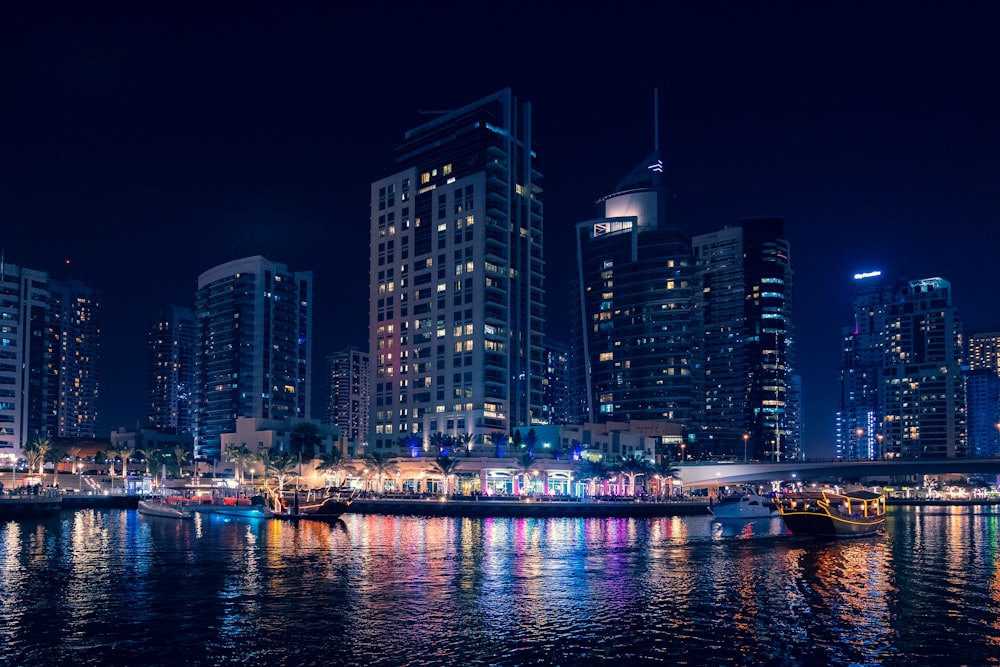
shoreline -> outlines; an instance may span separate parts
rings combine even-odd
[[[996,499],[926,499],[886,498],[886,506],[993,506],[1000,505],[1000,498]]]
[[[654,502],[630,499],[617,501],[591,500],[541,500],[537,499],[513,500],[451,499],[428,498],[424,499],[355,499],[344,513],[399,515],[413,515],[482,518],[487,517],[559,517],[582,518],[635,518],[708,515],[709,503],[700,501],[676,501]]]

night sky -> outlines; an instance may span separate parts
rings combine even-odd
[[[659,138],[675,221],[689,236],[715,230],[746,217],[783,215],[792,247],[799,367],[803,377],[806,455],[832,456],[841,327],[849,324],[852,274],[879,268],[891,277],[949,279],[968,331],[1000,327],[994,283],[1000,201],[1000,99],[998,93],[1000,10],[994,2],[950,3],[931,8],[912,3],[658,3],[587,12],[494,5],[442,4],[422,12],[385,5],[347,11],[330,3],[171,3],[158,15],[139,5],[10,3],[0,10],[0,242],[7,262],[83,281],[104,293],[101,433],[143,418],[146,320],[160,301],[191,306],[198,274],[218,264],[257,253],[315,275],[314,389],[319,395],[324,354],[351,344],[367,347],[368,185],[393,170],[392,153],[405,131],[434,117],[427,112],[456,108],[506,87],[531,103],[544,190],[549,334],[565,339],[565,288],[574,224],[601,214],[595,202],[654,149],[653,91],[659,89]]]

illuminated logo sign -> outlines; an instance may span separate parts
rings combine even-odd
[[[647,167],[650,171],[661,173],[663,172],[663,165],[662,160],[658,160],[652,164]]]
[[[861,280],[881,276],[881,271],[870,271],[872,272],[857,273],[853,276],[855,280]]]

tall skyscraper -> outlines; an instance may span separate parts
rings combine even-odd
[[[968,337],[968,346],[967,355],[968,365],[971,370],[987,369],[1000,376],[1000,331],[992,330],[972,333]]]
[[[951,284],[940,277],[904,282],[894,292],[885,314],[883,382],[884,448],[886,456],[909,458],[943,458],[967,455],[966,397],[961,361],[963,352],[962,329],[957,309],[952,303]]]
[[[700,422],[702,411],[702,374],[700,366],[700,332],[699,289],[690,240],[668,221],[666,189],[662,182],[662,160],[657,150],[619,183],[615,191],[598,202],[604,206],[604,217],[577,223],[577,274],[580,306],[579,339],[587,384],[588,420],[594,422],[652,420],[675,422],[691,428]]]
[[[369,441],[376,451],[397,448],[401,439],[415,435],[427,448],[431,434],[472,435],[478,448],[495,432],[508,433],[512,426],[542,423],[544,293],[541,180],[535,164],[530,107],[505,89],[408,131],[396,152],[396,172],[371,184],[370,355],[373,372],[373,431]]]
[[[967,338],[967,352],[966,357],[968,369],[966,376],[969,452],[973,456],[1000,456],[1000,331],[993,330],[972,333]]]
[[[569,347],[564,343],[547,337],[545,344],[545,356],[544,407],[545,423],[555,425],[572,423],[570,419],[570,379],[568,374],[569,364]]]
[[[705,401],[702,440],[707,437],[712,454],[760,460],[781,461],[800,457],[799,391],[794,369],[793,279],[789,247],[782,218],[743,219],[738,225],[692,238],[699,274]]]
[[[0,259],[0,457],[11,458],[20,457],[24,446],[36,435],[44,437],[93,438],[97,435],[99,388],[100,325],[100,294],[76,280],[60,281],[50,279],[47,272],[18,267]]]
[[[197,349],[196,336],[197,330],[195,317],[190,308],[165,303],[159,309],[149,325],[147,337],[148,349],[146,425],[161,431],[171,431],[178,434],[194,435],[195,354]]]
[[[58,382],[57,366],[48,337],[48,316],[49,304],[48,277],[45,272],[20,267],[0,260],[0,456],[7,459],[6,464],[19,457],[25,444],[36,433],[55,437],[57,428],[55,416]]]
[[[197,396],[195,448],[197,456],[217,460],[221,453],[221,434],[235,431],[237,417],[272,419],[311,418],[312,272],[289,272],[285,265],[257,255],[223,264],[200,274],[195,301],[199,347],[196,359]]]
[[[957,310],[952,304],[950,282],[939,278],[889,283],[877,271],[855,275],[854,322],[843,334],[841,381],[841,405],[837,415],[837,453],[846,459],[913,458],[943,458],[967,455],[968,439],[966,386],[962,367],[963,345],[961,326]]]
[[[968,433],[968,450],[970,456],[983,457],[1000,457],[1000,376],[984,367],[965,372]]]
[[[57,381],[58,393],[56,413],[57,423],[55,436],[70,438],[97,438],[100,388],[99,375],[100,347],[100,293],[75,280],[63,281],[50,280],[48,285],[50,302],[49,339],[57,356],[58,377]]]
[[[854,275],[853,322],[842,331],[841,391],[840,404],[836,418],[836,449],[838,457],[851,460],[872,460],[882,458],[884,454],[883,446],[885,439],[883,393],[883,366],[885,362],[887,310],[892,298],[893,286],[882,277],[881,272],[873,271]]]
[[[326,421],[333,425],[339,426],[344,437],[357,448],[363,449],[369,433],[370,399],[370,366],[368,353],[352,346],[328,355],[326,360],[327,380],[328,384],[327,391]]]

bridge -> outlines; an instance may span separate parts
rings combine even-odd
[[[712,488],[722,485],[789,480],[795,479],[815,482],[882,477],[899,477],[911,475],[972,474],[1000,475],[1000,458],[949,458],[937,459],[880,460],[875,461],[854,460],[801,461],[785,463],[692,463],[675,466],[681,471],[679,477],[686,489],[697,488]]]

